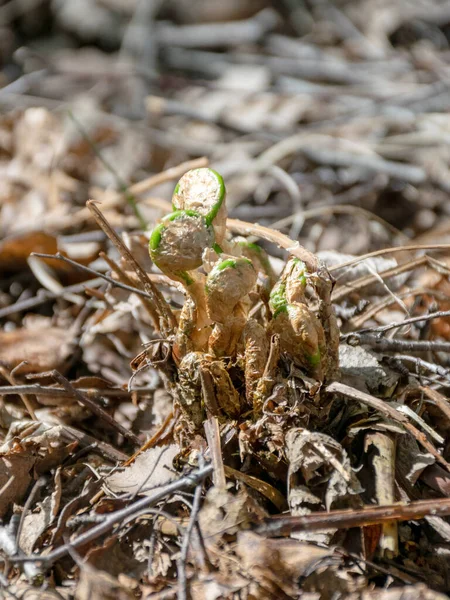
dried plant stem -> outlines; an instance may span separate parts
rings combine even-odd
[[[200,508],[201,498],[203,486],[203,480],[200,480],[195,489],[193,503],[189,523],[184,535],[179,560],[177,561],[179,586],[178,591],[178,600],[188,600],[186,573],[185,569],[191,537],[193,530],[196,525]],[[202,456],[200,456],[200,467],[204,467],[204,461]]]
[[[4,396],[11,395],[29,394],[30,393],[37,396],[66,397],[73,397],[73,393],[69,393],[63,388],[53,387],[29,384],[5,386],[0,386],[0,395]],[[127,390],[123,390],[115,388],[95,389],[97,388],[77,388],[81,393],[94,398],[102,396],[121,397],[127,397],[131,394]],[[133,390],[133,393],[136,392],[148,393],[148,390]]]
[[[96,271],[62,255],[63,254],[58,253],[54,255],[50,254],[36,253],[32,253],[33,256],[37,256],[43,258],[50,258],[60,260],[69,264],[78,270],[83,271],[100,278],[110,283],[115,286],[144,297],[151,299],[152,297],[150,294],[137,288],[126,285],[102,273]],[[89,280],[82,284],[83,288],[86,285],[92,286],[92,282]],[[62,293],[57,295],[63,295],[63,291]],[[93,281],[95,285],[95,280],[93,280]]]
[[[162,331],[165,335],[172,334],[176,326],[176,319],[167,303],[161,293],[151,281],[147,274],[139,264],[125,245],[121,239],[109,224],[96,204],[92,201],[88,201],[87,205],[98,224],[114,245],[124,260],[129,269],[136,272],[141,288],[149,295],[154,306],[153,317],[155,328]],[[159,324],[159,317],[161,317],[162,324]]]
[[[30,416],[34,421],[38,421],[33,408],[32,402],[27,393],[22,392],[17,395],[19,395],[26,409]],[[8,381],[13,385],[16,385],[16,381],[14,375],[14,371],[16,371],[25,363],[23,362],[10,372],[2,365],[0,365],[0,374]]]
[[[257,529],[257,533],[268,536],[288,535],[295,531],[315,531],[323,529],[343,529],[373,525],[379,523],[381,524],[394,521],[405,521],[422,519],[429,515],[438,516],[450,516],[450,498],[415,501],[408,504],[394,504],[386,506],[367,507],[359,510],[354,509],[312,513],[306,516],[286,517],[276,517],[269,519]]]
[[[234,219],[227,219],[227,228],[237,234],[249,236],[256,236],[276,244],[304,262],[310,272],[315,272],[318,267],[318,261],[314,254],[302,247],[299,243],[294,241],[287,236],[277,231],[267,227]]]
[[[380,312],[398,301],[392,297],[387,297],[371,305],[367,310],[357,317],[353,317],[350,321],[350,325],[353,330],[357,330],[363,326],[366,321],[375,317]],[[438,290],[427,288],[418,288],[414,289],[410,289],[403,293],[397,294],[397,297],[401,299],[426,295],[436,298],[442,301],[447,301],[448,297],[446,294]]]
[[[450,352],[450,342],[429,341],[419,340],[409,340],[389,339],[381,338],[375,335],[369,334],[359,334],[357,331],[348,336],[347,341],[353,338],[359,344],[365,344],[377,351],[384,352],[389,352],[398,351],[403,352],[407,351],[414,352],[432,351],[439,352]]]
[[[96,279],[91,280],[63,288],[57,292],[51,292],[47,290],[40,290],[37,295],[17,302],[11,305],[6,306],[0,309],[0,318],[39,306],[50,300],[62,297],[63,299],[66,294],[76,294],[84,291],[86,285],[93,287],[101,285],[102,281],[100,277],[96,277]],[[48,255],[55,259],[57,256]],[[37,254],[35,256],[43,256]]]
[[[377,449],[372,458],[372,464],[375,475],[375,493],[378,504],[382,506],[395,503],[395,461],[396,441],[394,435],[378,431],[368,432],[365,438],[365,449],[367,453],[372,445]],[[382,523],[382,533],[378,543],[380,554],[390,557],[398,555],[398,537],[397,524],[394,520],[393,522]]]
[[[166,435],[171,425],[173,427],[176,417],[172,411],[171,411],[162,424],[156,433],[141,446],[131,457],[127,459],[123,466],[128,466],[133,463],[136,459],[141,453],[146,451],[153,447],[160,441],[162,437]]]
[[[214,467],[213,478],[214,485],[218,488],[226,490],[226,480],[221,447],[220,436],[218,421],[217,417],[211,417],[204,422],[204,428],[212,463]]]
[[[344,284],[333,291],[331,298],[333,302],[337,302],[343,299],[352,293],[359,291],[365,287],[381,279],[384,280],[406,272],[411,271],[428,263],[428,259],[425,255],[418,258],[388,269],[379,273],[367,275],[348,283]],[[328,270],[332,270],[336,267],[332,267]]]
[[[401,246],[382,249],[365,254],[343,263],[330,267],[329,270],[333,272],[339,269],[357,264],[369,258],[390,254],[394,254],[397,252],[410,252],[422,250],[450,250],[450,244],[429,244],[421,245],[417,244],[415,245]]]
[[[393,329],[403,327],[403,326],[419,322],[424,322],[432,320],[438,318],[444,318],[450,316],[450,311],[436,311],[436,312],[423,315],[415,317],[411,317],[400,322],[396,322],[388,324],[388,325],[360,330],[358,333],[364,333],[368,332],[379,333],[385,333]]]
[[[126,273],[121,269],[117,263],[110,258],[106,253],[100,251],[100,256],[108,265],[113,272],[114,272],[121,283],[127,285],[128,287],[132,287],[133,283]],[[153,318],[154,312],[153,307],[150,300],[147,298],[139,295],[138,297],[143,307],[152,319]]]
[[[83,394],[70,383],[65,377],[55,370],[55,371],[50,372],[51,376],[69,393],[79,402],[93,412],[93,413],[112,427],[119,433],[137,445],[140,445],[140,440],[136,435],[125,428],[92,400]]]

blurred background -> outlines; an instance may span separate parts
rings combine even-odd
[[[113,224],[133,228],[139,225],[129,207],[115,200],[114,191],[187,160],[206,155],[227,180],[231,216],[277,227],[314,251],[337,250],[345,254],[358,254],[407,239],[420,242],[445,241],[449,211],[450,109],[450,2],[441,0],[211,0],[11,0],[0,2],[0,236],[4,237],[31,229],[70,235],[86,229],[90,218],[84,206],[87,197],[108,200]],[[148,222],[160,216],[155,207],[158,199],[170,199],[173,183],[165,184],[140,195],[140,207]]]

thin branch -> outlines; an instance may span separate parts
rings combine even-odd
[[[30,384],[18,384],[20,385],[0,386],[0,396],[27,394],[31,394],[44,396],[61,397],[73,397],[73,393],[69,393],[63,388],[45,386]],[[90,388],[76,388],[82,393],[94,398],[104,396],[123,397],[127,397],[131,394],[126,390],[115,388],[106,388],[102,389]],[[137,391],[138,392],[148,393],[147,389],[140,390],[138,389],[133,389],[133,393]]]
[[[50,300],[62,297],[69,293],[79,293],[85,291],[85,286],[96,287],[103,283],[102,279],[104,279],[103,275],[99,274],[91,270],[91,274],[95,274],[97,275],[96,279],[89,280],[81,283],[66,287],[57,292],[51,292],[47,290],[40,290],[37,295],[20,301],[2,308],[0,308],[0,318],[39,306]],[[35,256],[44,257],[59,258],[58,256],[38,254],[34,253]]]
[[[363,333],[371,332],[375,333],[384,333],[393,329],[418,322],[423,321],[429,321],[438,318],[450,317],[450,311],[436,311],[436,312],[423,315],[415,317],[411,317],[399,322],[395,322],[387,325],[371,328],[363,329],[357,332],[358,334]],[[344,337],[347,337],[347,333]]]
[[[112,513],[101,523],[77,537],[70,542],[43,556],[14,557],[13,561],[19,563],[39,562],[46,565],[50,565],[69,553],[71,549],[87,544],[95,540],[112,529],[114,525],[138,513],[143,509],[152,506],[169,495],[176,492],[192,488],[211,474],[213,469],[212,465],[207,465],[159,489],[153,494],[142,498],[130,505],[122,509]]]
[[[398,351],[403,352],[407,351],[414,352],[432,351],[437,352],[450,352],[450,342],[429,341],[419,340],[403,340],[379,338],[378,336],[370,334],[361,334],[355,331],[346,338],[347,343],[351,342],[351,345],[356,345],[353,343],[368,345],[376,351],[385,352],[394,352]]]
[[[60,260],[69,264],[78,270],[86,272],[97,277],[99,277],[115,286],[144,297],[151,299],[151,295],[137,288],[126,285],[102,273],[96,271],[66,257],[60,253],[54,255],[50,254],[38,253],[33,252],[31,255],[43,258],[48,258]],[[82,285],[91,285],[91,280]]]
[[[83,394],[77,389],[62,375],[57,371],[51,371],[51,375],[59,384],[63,386],[67,393],[71,393],[75,399],[101,419],[107,423],[122,435],[137,445],[141,443],[138,437],[133,433],[124,427],[92,400]]]
[[[170,335],[177,326],[175,317],[166,301],[161,293],[152,282],[145,271],[136,260],[115,231],[110,225],[96,204],[91,199],[87,205],[99,226],[105,233],[121,255],[130,270],[136,272],[140,283],[143,289],[149,295],[154,306],[153,315],[154,326],[159,330],[160,326],[158,315],[163,321],[164,334]]]
[[[382,506],[367,507],[358,510],[352,509],[313,513],[305,516],[283,517],[275,517],[268,520],[255,531],[259,534],[269,536],[275,536],[288,535],[295,531],[315,531],[323,529],[345,529],[386,523],[390,521],[403,521],[423,519],[427,516],[450,516],[450,498],[413,501],[409,505],[397,504]]]
[[[181,549],[181,553],[178,562],[178,577],[179,583],[178,596],[178,600],[187,600],[187,588],[186,573],[185,569],[192,532],[197,522],[198,514],[200,509],[200,505],[203,486],[203,479],[197,485],[195,489],[193,504],[189,523],[184,535]],[[204,462],[201,455],[201,462]]]
[[[369,285],[380,280],[380,278],[384,280],[415,269],[428,263],[428,257],[424,256],[418,258],[377,273],[363,276],[358,279],[343,284],[332,292],[332,302],[338,302],[350,294],[356,292]],[[329,271],[340,265],[336,265],[328,268]]]

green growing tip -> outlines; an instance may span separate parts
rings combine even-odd
[[[161,223],[153,229],[149,241],[149,245],[150,251],[155,251],[158,247],[161,241],[162,233],[162,232],[165,228],[165,227],[164,223]]]
[[[213,169],[209,169],[210,173],[212,173],[216,179],[218,186],[217,199],[210,212],[206,216],[206,221],[209,226],[213,221],[217,215],[223,203],[226,194],[226,190],[224,182],[222,176]]]
[[[320,364],[321,357],[319,349],[318,351],[311,355],[307,355],[307,359],[310,364],[315,367],[316,366]]]
[[[258,244],[251,242],[243,241],[239,241],[238,244],[241,247],[249,249],[254,251],[258,253],[262,253],[262,249]]]
[[[172,222],[182,218],[186,216],[198,218],[202,216],[197,212],[193,210],[189,209],[186,210],[176,210],[165,217],[164,217],[163,221],[168,221]]]
[[[281,312],[281,309],[286,309],[282,311],[287,312],[286,286],[285,283],[280,283],[274,287],[270,294],[269,301],[270,306],[274,314],[274,317]]]
[[[215,268],[216,271],[222,271],[226,269],[227,268],[231,268],[235,269],[237,265],[237,263],[235,259],[226,259],[217,265]]]

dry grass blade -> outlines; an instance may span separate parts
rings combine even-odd
[[[359,263],[369,258],[391,254],[394,254],[398,252],[411,252],[423,250],[450,250],[450,244],[427,244],[423,245],[417,244],[415,245],[411,245],[386,248],[368,253],[343,263],[330,267],[330,271],[334,272],[342,268],[345,268]]]
[[[134,271],[137,276],[142,290],[149,294],[153,307],[152,311],[155,327],[158,331],[162,327],[163,332],[167,335],[171,334],[176,324],[176,320],[169,306],[159,291],[154,285],[146,273],[142,268],[116,233],[110,226],[98,207],[93,201],[88,201],[87,205],[100,227],[109,238],[124,260],[130,270]],[[160,318],[162,322],[160,325]]]

